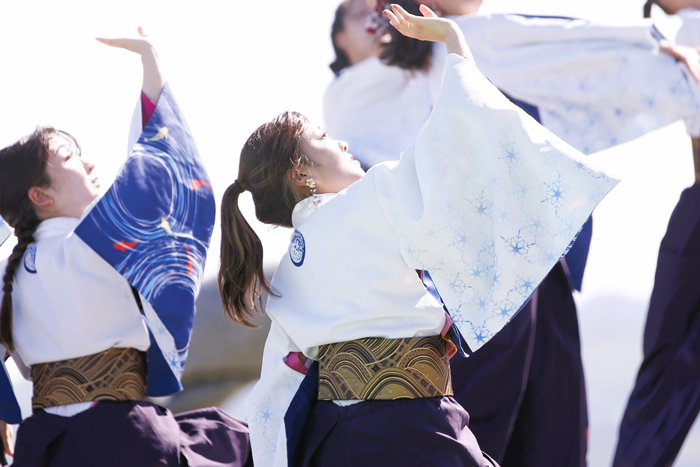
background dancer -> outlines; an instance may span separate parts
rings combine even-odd
[[[580,289],[591,232],[589,222],[565,262],[555,270],[539,289],[539,321],[535,320],[534,300],[496,338],[470,359],[453,358],[452,365],[455,370],[456,396],[472,416],[472,428],[484,449],[506,464],[559,465],[585,465],[587,429],[586,399],[575,305],[570,289]],[[571,69],[586,74],[587,60],[597,60],[581,52],[589,46],[576,29],[597,28],[588,22],[563,19],[525,18],[519,15],[476,16],[481,1],[441,2],[432,2],[443,9],[442,13],[456,18],[470,42],[478,65],[501,89],[519,96],[530,96],[536,104],[555,100],[545,85],[538,95],[527,94],[538,86],[529,87],[528,77],[543,78],[549,73],[562,73],[561,67],[544,67],[522,57],[531,57],[535,46],[543,42],[546,48],[536,51],[551,63],[553,56],[569,62]],[[551,116],[556,109],[546,108],[510,98],[538,120],[543,113],[545,125],[567,139],[579,128],[600,146],[600,139],[614,145],[640,133],[639,121],[662,124],[692,113],[694,104],[687,106],[683,99],[667,94],[656,109],[640,104],[640,94],[609,99],[604,89],[593,89],[589,102],[581,103],[582,96],[578,95],[566,102],[569,121],[564,124]],[[647,37],[651,30],[650,25],[639,25],[636,31],[623,28],[598,28],[597,36],[588,39],[599,48],[601,39],[621,57],[631,50],[638,55],[643,51],[649,67],[656,62],[677,80],[683,78],[670,61],[653,57],[653,46]],[[443,50],[395,34],[383,55],[385,61],[418,72],[431,64],[433,90],[439,85]],[[371,141],[378,137],[374,125],[363,125],[362,115],[370,115],[382,109],[382,104],[355,93],[352,106],[362,114],[353,116],[355,139]],[[326,95],[326,118],[340,125],[351,122],[340,98],[334,92],[334,81]],[[600,135],[602,124],[581,124],[580,114],[604,116],[621,108],[624,114],[617,123],[608,121],[604,129],[615,135]],[[423,47],[422,59],[417,60],[415,54],[405,57],[406,42],[414,42],[416,47]],[[670,44],[664,43],[662,50],[687,61],[692,58]],[[588,153],[592,145],[579,138],[573,144]],[[397,1],[408,9],[417,10],[416,1]],[[532,45],[531,34],[537,34],[539,43]],[[564,41],[559,50],[554,50],[557,40]],[[522,348],[524,352],[508,352],[513,347]],[[552,447],[542,440],[558,440]],[[492,24],[496,32],[487,31]],[[517,64],[527,64],[518,70]],[[542,420],[557,420],[543,424]]]
[[[696,360],[700,352],[700,322],[697,315],[700,310],[700,291],[696,279],[700,273],[700,182],[700,146],[698,138],[700,127],[697,119],[691,119],[687,124],[689,134],[695,135],[692,139],[695,179],[695,184],[683,191],[669,221],[666,233],[660,245],[654,287],[649,305],[643,343],[643,361],[621,422],[618,442],[613,465],[621,467],[642,465],[657,466],[668,466],[673,463],[700,409],[700,374]],[[667,13],[682,13],[683,24],[677,35],[678,41],[690,46],[700,46],[697,10],[689,9],[693,2],[682,1],[657,2],[648,1],[644,9],[645,17],[649,17],[651,5],[655,2]]]
[[[273,291],[265,307],[273,322],[265,351],[261,379],[249,399],[249,421],[256,465],[289,465],[300,459],[302,465],[372,465],[377,464],[482,465],[484,461],[467,427],[467,416],[448,394],[447,344],[439,336],[451,326],[440,304],[427,293],[414,270],[427,269],[444,292],[442,297],[470,347],[478,348],[500,330],[556,262],[599,199],[615,184],[609,178],[587,169],[575,158],[576,152],[519,111],[497,92],[469,61],[450,54],[440,99],[414,146],[405,151],[399,164],[379,165],[365,175],[342,142],[333,140],[297,114],[285,114],[256,130],[242,150],[238,180],[227,189],[222,206],[223,249],[219,282],[227,311],[238,321],[246,324],[263,290]],[[288,256],[284,257],[269,288],[262,273],[262,246],[236,206],[242,192],[251,190],[259,221],[295,228]],[[467,46],[455,49],[461,35],[447,19],[413,17],[397,8],[401,32],[429,39],[446,40],[451,50],[469,57]],[[411,358],[391,362],[378,356],[401,340],[425,358],[424,370],[409,376]],[[516,145],[523,151],[523,166],[509,168],[499,153],[504,140]],[[494,209],[521,205],[511,220],[479,215],[475,203],[486,203]],[[528,217],[540,218],[546,226],[541,243],[520,230]],[[567,184],[567,194],[577,202],[563,202],[545,187],[555,183],[550,176]],[[304,396],[317,400],[302,441],[298,431],[304,426]],[[359,379],[343,371],[347,353],[352,353]],[[304,377],[304,359],[320,359]],[[527,194],[516,189],[517,180],[534,189]],[[363,365],[367,353],[383,365]],[[574,229],[563,228],[563,219],[574,219]],[[413,385],[421,373],[431,381]],[[426,395],[417,386],[433,388]],[[448,36],[436,34],[447,28]]]
[[[3,262],[3,291],[0,332],[3,344],[33,386],[33,415],[21,423],[15,448],[15,465],[99,466],[150,465],[250,465],[247,425],[214,408],[174,415],[146,399],[146,395],[164,396],[182,389],[180,382],[194,313],[194,305],[214,219],[214,203],[207,176],[186,123],[163,76],[156,52],[141,30],[138,38],[97,39],[104,43],[140,54],[144,72],[142,103],[144,131],[113,186],[99,199],[100,183],[74,137],[62,131],[44,127],[0,152],[0,213],[14,229],[19,241],[7,262]],[[5,422],[20,423],[21,415],[5,372],[0,377],[2,432],[6,433]],[[13,453],[10,443],[3,439],[6,453]]]
[[[366,170],[378,163],[395,159],[406,147],[410,146],[430,114],[432,104],[428,90],[427,68],[407,71],[384,63],[378,58],[383,49],[381,43],[390,40],[389,30],[368,32],[367,19],[372,11],[364,0],[346,0],[337,8],[330,38],[337,58],[330,66],[336,75],[324,94],[324,123],[326,130],[336,138],[346,141],[353,149],[354,155]],[[411,41],[403,52],[410,55],[432,44],[415,41]]]

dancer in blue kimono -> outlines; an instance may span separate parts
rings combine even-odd
[[[147,396],[165,396],[182,390],[181,380],[194,318],[194,309],[215,216],[215,205],[210,183],[185,120],[161,70],[158,55],[142,31],[137,38],[97,39],[105,44],[134,52],[141,57],[144,71],[142,98],[143,131],[113,184],[102,197],[100,182],[73,135],[46,126],[0,151],[0,214],[14,230],[18,242],[8,260],[2,263],[2,302],[0,328],[3,355],[7,350],[25,377],[33,381],[32,415],[23,421],[6,372],[0,372],[0,417],[4,434],[8,423],[20,423],[14,450],[4,438],[5,452],[13,455],[16,466],[234,466],[251,465],[247,425],[214,408],[173,415],[170,411],[147,400]]]

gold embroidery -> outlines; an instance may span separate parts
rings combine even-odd
[[[395,339],[367,338],[319,346],[319,379],[318,400],[390,400],[404,398],[411,399],[452,395],[451,375],[447,350],[447,342],[441,336]]]
[[[31,371],[34,388],[32,403],[34,410],[80,402],[144,400],[146,396],[146,360],[145,353],[131,348],[112,348],[104,352],[79,358],[33,365]]]

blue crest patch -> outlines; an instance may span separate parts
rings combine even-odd
[[[25,252],[23,261],[25,270],[32,274],[37,274],[36,265],[36,244],[32,244],[27,247]]]
[[[295,230],[292,236],[289,251],[290,258],[292,262],[295,266],[299,267],[303,264],[305,257],[305,241],[303,235],[297,230]]]

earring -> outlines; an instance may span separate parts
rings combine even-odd
[[[316,188],[316,184],[313,178],[308,178],[306,182],[306,186],[310,188],[311,194],[313,198],[313,203],[314,207],[318,207],[320,200],[318,196],[317,195]]]

